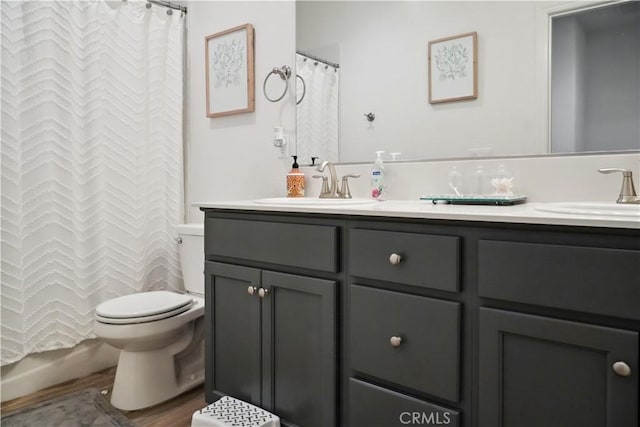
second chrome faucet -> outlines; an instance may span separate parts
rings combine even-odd
[[[313,178],[321,178],[323,181],[321,191],[319,198],[339,198],[348,199],[352,198],[348,183],[348,178],[358,178],[360,174],[347,174],[342,177],[340,186],[338,186],[338,179],[334,165],[329,161],[324,161],[319,165],[317,166],[316,171],[323,173],[328,166],[330,177],[330,185],[327,176],[323,175],[313,175]]]

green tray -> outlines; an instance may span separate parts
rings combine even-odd
[[[507,206],[525,203],[527,198],[525,195],[519,195],[504,196],[483,196],[461,195],[460,196],[454,195],[433,195],[420,197],[420,200],[430,200],[434,204],[440,203],[470,205],[484,205]]]

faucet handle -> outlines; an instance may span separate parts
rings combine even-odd
[[[632,177],[632,171],[628,169],[618,168],[599,168],[598,172],[606,174],[617,172],[622,173],[623,179],[621,188],[619,196],[616,202],[619,203],[640,203],[640,199],[637,195],[634,185]]]
[[[329,194],[328,177],[324,175],[312,175],[312,177],[317,179],[321,178],[323,181],[322,180],[322,185],[320,197],[322,197],[325,195]]]
[[[342,198],[347,199],[351,199],[352,197],[349,187],[348,183],[348,179],[351,178],[359,178],[361,174],[347,174],[342,177],[342,183],[341,188],[338,193],[341,199]]]
[[[619,172],[623,174],[623,177],[631,177],[632,175],[632,171],[628,169],[620,168],[600,168],[599,167],[598,172],[605,174],[609,174],[612,173]]]

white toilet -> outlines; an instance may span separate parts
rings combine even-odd
[[[94,332],[102,341],[121,349],[111,399],[113,406],[123,410],[137,410],[163,402],[204,382],[204,277],[203,273],[204,259],[203,226],[198,224],[182,224],[177,226],[180,244],[180,253],[185,287],[187,294],[165,291],[146,292],[118,297],[100,304],[96,309]]]

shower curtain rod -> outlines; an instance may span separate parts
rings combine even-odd
[[[179,10],[184,13],[186,14],[187,12],[187,7],[179,5],[177,5],[167,1],[157,0],[147,0],[148,3],[156,4],[162,6],[172,9]]]
[[[335,68],[337,69],[340,68],[339,64],[328,61],[313,55],[306,53],[302,51],[296,51],[296,53],[305,56],[310,59],[317,61]]]

